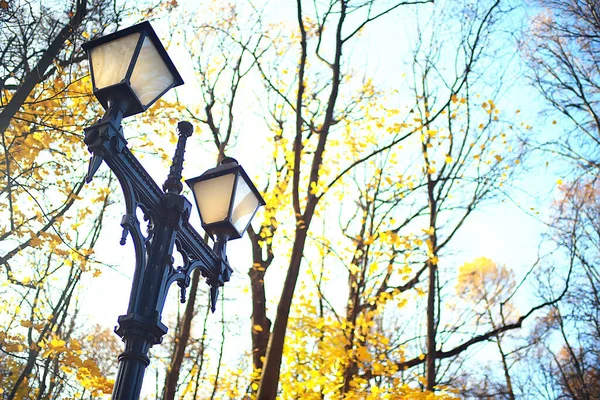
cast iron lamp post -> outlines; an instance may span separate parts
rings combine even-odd
[[[92,154],[86,180],[90,182],[103,160],[118,178],[124,194],[126,210],[121,223],[123,230],[121,245],[130,234],[135,248],[136,262],[127,314],[118,318],[119,325],[115,331],[125,342],[125,350],[119,357],[119,369],[113,391],[113,399],[126,400],[138,400],[145,370],[149,363],[148,352],[153,345],[160,343],[168,328],[160,321],[169,286],[176,281],[181,290],[181,301],[185,302],[185,291],[189,284],[192,271],[198,267],[210,286],[211,307],[214,312],[219,287],[229,280],[232,270],[227,261],[225,246],[228,240],[240,238],[248,227],[253,216],[265,202],[242,168],[233,158],[225,158],[220,165],[187,182],[194,194],[204,229],[211,235],[215,243],[212,250],[188,222],[192,205],[181,193],[183,187],[181,177],[186,140],[192,134],[193,126],[188,122],[178,122],[179,138],[169,175],[161,190],[128,148],[121,126],[121,119],[144,111],[171,88],[184,83],[149,23],[145,22],[86,43],[82,46],[89,56],[94,93],[106,111],[103,118],[85,130],[84,140]],[[147,234],[142,232],[136,212],[140,208],[148,225]],[[182,256],[184,265],[174,266],[173,253],[175,246]]]

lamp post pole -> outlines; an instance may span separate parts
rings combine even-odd
[[[165,193],[159,201],[156,218],[153,222],[152,231],[147,239],[147,256],[146,265],[134,279],[131,292],[127,314],[119,317],[119,325],[116,332],[125,341],[125,350],[119,357],[119,368],[113,392],[113,399],[137,399],[140,393],[145,369],[149,363],[147,353],[151,346],[162,342],[162,337],[168,330],[160,319],[166,297],[170,275],[177,272],[173,269],[173,250],[177,233],[182,225],[187,222],[192,205],[181,194],[182,186],[180,181],[183,164],[183,156],[186,140],[192,134],[193,126],[187,122],[178,123],[179,137],[177,148],[169,176],[164,185]]]
[[[103,159],[117,177],[123,190],[127,211],[122,220],[123,233],[121,244],[125,244],[125,239],[129,234],[133,240],[136,254],[136,264],[127,314],[119,317],[116,332],[125,342],[125,350],[119,357],[119,369],[113,392],[113,399],[134,400],[139,398],[145,369],[149,363],[148,351],[153,345],[161,343],[163,335],[167,333],[167,328],[160,320],[169,286],[174,282],[178,283],[182,292],[182,302],[193,270],[198,267],[210,283],[226,281],[220,275],[224,261],[209,248],[197,232],[188,222],[191,209],[191,203],[181,194],[181,176],[185,143],[194,128],[187,122],[178,123],[179,139],[171,171],[162,191],[145,170],[127,147],[119,125],[120,111],[109,109],[104,119],[85,130],[85,142],[93,155],[87,179],[91,179]],[[139,206],[148,222],[148,232],[144,236],[135,212]],[[175,244],[184,257],[184,265],[177,268],[173,266],[173,252]]]

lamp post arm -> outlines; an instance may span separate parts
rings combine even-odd
[[[210,287],[210,295],[211,311],[214,312],[216,308],[216,302],[218,298],[218,290],[224,283],[229,281],[233,270],[229,264],[225,253],[226,241],[221,242],[217,240],[214,251],[219,257],[210,264],[200,260],[200,257],[195,257],[195,261],[189,261],[185,256],[192,252],[184,250],[189,247],[191,242],[186,243],[178,240],[176,244],[179,251],[184,257],[184,265],[176,270],[169,279],[167,286],[176,281],[181,289],[181,295],[180,299],[183,304],[185,301],[185,292],[190,283],[191,275],[194,270],[198,268],[201,270],[202,276],[206,278],[206,282]],[[198,237],[199,243],[205,243],[202,239]],[[191,236],[181,236],[189,239]]]

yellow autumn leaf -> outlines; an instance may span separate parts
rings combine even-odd
[[[74,370],[68,366],[62,365],[60,368],[62,371],[69,374],[70,373]]]
[[[375,262],[374,262],[370,264],[369,269],[369,273],[373,273],[377,270],[378,266],[379,265]]]
[[[37,236],[35,236],[32,232],[31,235],[31,239],[29,244],[33,247],[37,247],[41,245],[42,244],[42,240]]]
[[[263,330],[263,328],[259,325],[257,324],[253,326],[253,330],[257,332],[262,332]]]
[[[435,228],[431,226],[432,227],[430,227],[426,229],[422,229],[422,231],[428,235],[433,235],[435,231]]]
[[[81,343],[76,339],[71,339],[69,342],[69,346],[72,350],[76,351],[80,351],[81,349]]]
[[[55,337],[50,341],[49,346],[50,347],[56,350],[59,350],[64,348],[66,343],[65,341],[60,339],[56,337]]]
[[[362,346],[359,346],[356,351],[357,357],[359,361],[363,362],[367,362],[371,360],[371,355],[366,347]]]
[[[29,320],[21,320],[20,322],[21,326],[26,327],[24,328],[29,328],[33,326],[32,322]]]

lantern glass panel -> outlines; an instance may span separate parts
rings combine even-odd
[[[194,184],[193,189],[200,213],[203,224],[209,224],[222,221],[227,219],[235,178],[235,174],[227,174],[211,179],[198,182]]]
[[[237,183],[231,220],[237,231],[241,234],[243,234],[255,211],[259,205],[259,201],[244,179],[243,180],[240,176]]]
[[[130,79],[131,86],[144,108],[150,104],[174,84],[175,79],[150,38],[145,37],[136,63]]]
[[[96,47],[91,50],[91,58],[93,66],[94,82],[96,89],[101,89],[121,82],[125,77],[131,62],[131,60],[140,37],[140,33],[134,33],[129,35]]]

